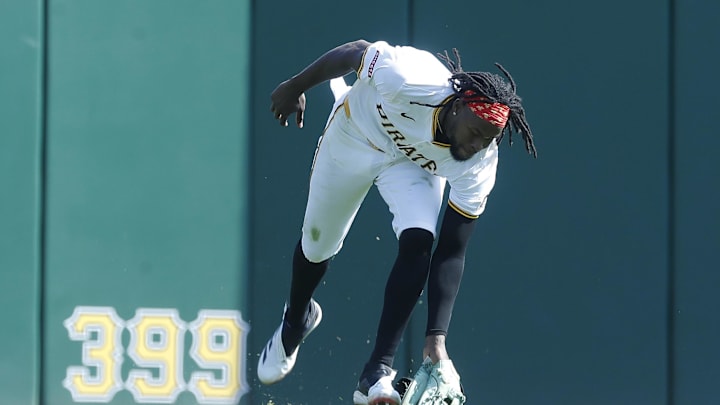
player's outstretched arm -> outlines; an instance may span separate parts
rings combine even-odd
[[[325,53],[296,75],[278,85],[271,95],[271,111],[284,127],[288,125],[288,117],[295,112],[297,126],[302,128],[306,101],[304,93],[311,88],[321,83],[337,77],[343,76],[348,73],[359,68],[364,51],[371,43],[362,39],[343,44]]]

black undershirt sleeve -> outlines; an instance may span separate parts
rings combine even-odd
[[[448,206],[443,217],[442,224],[436,248],[432,256],[428,280],[428,314],[426,336],[435,335],[446,335],[449,327],[455,301],[460,286],[464,268],[466,250],[477,220],[476,219],[467,218]]]

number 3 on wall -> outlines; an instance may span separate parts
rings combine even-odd
[[[64,322],[71,340],[82,341],[82,366],[74,366],[68,367],[64,386],[70,390],[75,401],[94,402],[109,402],[116,393],[121,390],[123,386],[120,374],[123,359],[122,352],[121,334],[125,324],[117,315],[114,308],[102,307],[76,307],[71,317]],[[92,367],[95,373],[90,373]]]
[[[137,403],[172,403],[183,390],[193,392],[199,404],[235,404],[249,389],[244,375],[246,338],[249,327],[242,319],[238,310],[201,310],[196,320],[188,325],[180,319],[176,309],[137,309],[135,317],[126,323],[120,318],[113,307],[76,307],[71,317],[64,322],[71,340],[82,341],[82,366],[68,367],[64,385],[71,393],[75,402],[110,402],[116,393],[123,389],[130,391]],[[183,380],[184,334],[189,329],[193,339],[190,355],[200,368],[216,371],[193,371],[187,386]],[[143,369],[131,369],[124,384],[120,373],[123,360],[122,335],[123,328],[130,332],[130,340],[127,351],[133,362]],[[154,374],[149,369],[158,370]]]

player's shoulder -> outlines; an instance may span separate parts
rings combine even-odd
[[[423,58],[436,59],[434,54],[426,50],[407,45],[392,44],[383,40],[370,43],[370,44],[366,50],[366,56],[375,57],[398,58]]]
[[[425,84],[442,85],[446,83],[451,74],[447,67],[433,54],[428,51],[409,46],[391,45],[383,40],[372,44],[366,52],[364,64],[367,68],[367,76],[372,77],[376,72],[383,70],[387,74],[399,76],[405,83],[421,85]]]

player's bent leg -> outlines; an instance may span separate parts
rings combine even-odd
[[[402,231],[398,243],[398,253],[386,283],[382,310],[377,330],[374,348],[368,361],[369,364],[381,364],[392,365],[399,345],[413,310],[421,294],[427,278],[433,242],[433,233],[425,229],[413,228]]]
[[[282,340],[283,333],[297,334],[301,337],[300,342],[304,339],[320,324],[322,317],[322,311],[320,305],[313,299],[311,299],[306,318],[302,324],[297,326],[290,325],[285,319],[287,312],[287,307],[283,314],[283,320],[281,324],[277,329],[264,348],[258,362],[257,372],[259,380],[265,384],[271,384],[282,380],[293,368],[296,362],[300,343],[287,353]]]
[[[384,154],[373,149],[367,144],[352,136],[344,112],[339,109],[319,141],[312,167],[308,199],[303,224],[303,233],[300,248],[301,259],[306,262],[303,266],[323,263],[338,252],[359,208],[373,181],[383,164]],[[283,322],[269,341],[261,354],[257,370],[260,381],[266,384],[271,384],[281,380],[291,371],[295,364],[299,344],[320,322],[321,310],[315,301],[311,301],[310,314],[297,330],[287,330],[294,327],[285,322],[288,313],[284,313]],[[314,283],[308,283],[307,273],[299,269],[297,284],[294,275],[291,290],[291,301],[305,303],[315,289]],[[292,299],[294,287],[303,283],[311,285],[298,287],[306,298]],[[288,347],[289,339],[295,333],[296,347]],[[293,304],[291,308],[294,314],[296,309],[306,306]],[[294,270],[299,266],[294,263]]]
[[[355,405],[398,405],[400,402],[400,395],[395,388],[393,382],[397,372],[384,364],[380,364],[375,366],[367,365],[361,376],[357,387],[353,395],[353,401]]]
[[[357,134],[353,126],[349,123],[343,109],[339,109],[333,117],[318,146],[312,168],[310,179],[308,198],[303,221],[302,249],[307,259],[313,262],[318,262],[336,255],[340,250],[359,209],[374,181],[388,158],[385,154],[372,148],[361,134]]]

